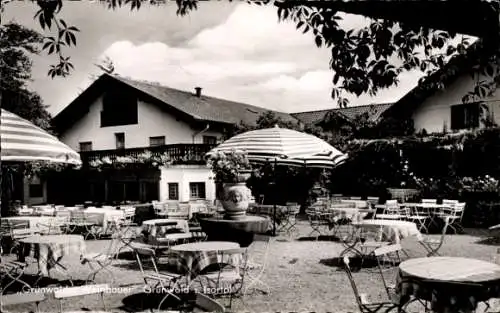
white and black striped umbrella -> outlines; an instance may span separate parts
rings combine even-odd
[[[323,140],[312,135],[294,130],[276,127],[272,128],[250,131],[234,136],[213,149],[209,154],[215,152],[229,152],[235,150],[240,150],[246,153],[250,161],[258,163],[275,162],[280,165],[299,166],[329,168],[334,167],[343,162],[347,156]]]
[[[14,114],[2,109],[1,112],[0,136],[1,148],[1,161],[43,161],[74,164],[81,164],[80,155],[55,137],[28,121]]]
[[[333,156],[327,155],[321,155],[311,156],[296,158],[259,158],[253,157],[250,162],[257,163],[262,163],[262,164],[275,162],[279,165],[284,166],[303,167],[312,168],[333,168],[340,165],[346,161],[348,157],[346,153]]]

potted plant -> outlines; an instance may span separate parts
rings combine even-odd
[[[215,183],[219,190],[218,197],[225,211],[226,218],[231,219],[242,219],[246,214],[251,196],[251,191],[246,185],[246,181],[250,176],[251,166],[247,157],[243,151],[234,150],[230,152],[216,152],[208,156],[207,164],[215,175]],[[222,186],[222,192],[220,190]]]

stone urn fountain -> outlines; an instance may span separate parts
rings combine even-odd
[[[246,185],[246,180],[250,177],[249,173],[244,175],[241,175],[236,183],[223,183],[223,189],[222,196],[220,200],[225,212],[224,218],[230,220],[241,220],[245,218],[247,210],[249,206],[251,198],[251,191]]]
[[[219,184],[220,191],[218,195],[225,213],[222,218],[213,217],[200,219],[200,226],[207,236],[207,241],[229,241],[239,243],[241,247],[247,247],[251,244],[256,233],[266,233],[269,226],[269,221],[267,218],[258,216],[247,216],[246,213],[250,203],[251,195],[250,189],[246,185],[246,181],[250,176],[250,174],[245,174],[240,177],[237,182]]]

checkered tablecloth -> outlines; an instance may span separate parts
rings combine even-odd
[[[43,276],[48,276],[49,270],[55,266],[65,255],[76,254],[81,255],[85,254],[85,244],[83,236],[79,235],[48,235],[44,236],[33,236],[19,240],[20,243],[19,258],[22,262],[26,256],[31,256],[37,259],[40,272]]]
[[[187,220],[163,219],[155,219],[153,220],[148,220],[143,222],[141,232],[148,240],[155,240],[158,238],[164,238],[168,234],[172,233],[176,230],[185,233],[189,232],[189,226]]]
[[[236,249],[240,247],[238,243],[217,241],[211,241],[209,242],[201,242],[184,244],[172,247],[169,253],[169,259],[171,260],[171,264],[175,266],[178,272],[183,274],[188,275],[192,278],[196,277],[202,270],[212,264],[223,263],[237,265],[240,261],[242,259],[235,255],[226,258],[223,254],[216,252],[232,249]]]
[[[366,220],[355,222],[352,224],[362,229],[369,232],[378,232],[378,241],[386,241],[394,243],[400,243],[401,240],[408,237],[414,237],[418,240],[422,240],[422,235],[418,229],[416,224],[412,222],[402,221],[396,220]]]
[[[500,297],[500,265],[474,259],[451,257],[429,257],[427,258],[418,258],[405,261],[400,264],[396,287],[396,292],[401,304],[405,304],[413,297],[431,302],[431,306],[434,312],[471,312],[476,309],[478,302]]]

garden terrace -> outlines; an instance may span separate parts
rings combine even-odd
[[[155,156],[166,155],[170,160],[171,164],[206,164],[205,154],[211,150],[216,145],[206,144],[172,144],[170,145],[165,145],[153,147],[146,147],[122,149],[103,150],[80,152],[83,164],[87,164],[90,162],[105,158],[107,157],[112,163],[116,162],[118,157],[129,157],[136,158],[139,156],[149,152],[153,157]]]

